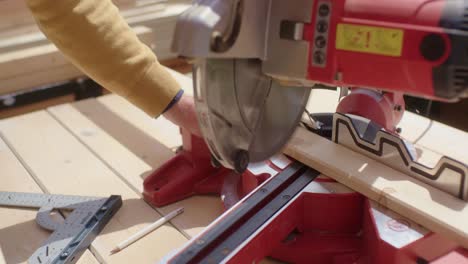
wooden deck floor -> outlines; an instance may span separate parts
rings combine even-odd
[[[142,183],[145,176],[173,156],[173,149],[182,144],[178,128],[163,118],[152,119],[116,95],[108,95],[98,98],[62,105],[0,121],[0,145],[1,191],[43,192],[48,193],[103,196],[114,194],[122,195],[124,201],[123,206],[92,245],[89,252],[82,257],[79,263],[128,263],[131,259],[139,263],[153,263],[172,250],[176,249],[201,230],[222,213],[222,205],[219,197],[197,196],[163,208],[152,208],[141,199]],[[36,211],[5,208],[0,208],[0,262],[15,263],[24,262],[49,234],[37,227],[34,220]],[[119,242],[146,225],[155,221],[178,206],[184,206],[185,212],[169,223],[117,254],[110,256],[109,251]],[[191,82],[178,74],[178,79],[191,90]]]

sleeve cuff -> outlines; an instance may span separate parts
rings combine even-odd
[[[182,89],[180,89],[173,99],[171,101],[166,107],[163,111],[162,114],[164,114],[166,112],[176,104],[181,98],[184,92],[184,90]]]

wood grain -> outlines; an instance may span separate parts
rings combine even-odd
[[[65,105],[49,108],[48,111],[79,140],[84,144],[104,162],[136,192],[141,193],[142,189],[143,179],[150,173],[174,156],[173,150],[182,144],[180,135],[179,128],[161,116],[156,119],[150,117],[117,95],[107,95],[100,98],[81,101],[70,105]],[[167,214],[177,207],[184,206],[185,213],[171,221],[178,229],[189,237],[193,237],[222,213],[223,207],[220,198],[215,196],[196,196],[165,207],[156,209],[163,214]],[[186,94],[192,94],[192,82],[190,78],[176,72],[168,70],[185,90]]]
[[[2,0],[0,3],[0,30],[5,30],[11,28],[34,24],[35,21],[26,5],[25,1],[9,0]],[[124,9],[129,8],[136,5],[136,0],[113,0],[112,2],[120,8]]]
[[[133,141],[133,143],[127,145],[127,149],[134,149],[136,153],[144,153],[139,155],[144,157],[149,165],[156,169],[154,165],[156,154],[154,151],[150,151],[146,148],[155,144],[149,139],[153,138],[168,148],[174,149],[182,144],[179,132],[179,128],[162,117],[157,119],[153,119],[137,108],[131,105],[122,98],[116,95],[109,95],[98,98],[98,102],[134,127],[139,128],[149,138],[140,142]],[[185,213],[172,221],[174,224],[189,236],[194,236],[200,232],[218,216],[222,213],[222,205],[219,197],[213,196],[196,196],[159,209],[163,214],[167,214],[178,206],[183,206],[187,209]],[[193,84],[192,79],[175,71],[167,69],[179,83],[187,95],[193,95]],[[137,143],[146,147],[136,147]],[[119,133],[116,129],[111,134]],[[117,138],[123,138],[121,135]],[[146,137],[140,137],[141,140]],[[101,126],[104,128],[109,126]]]
[[[56,47],[52,44],[45,44],[41,45],[37,45],[27,48],[0,54],[0,94],[5,94],[17,91],[58,82],[67,81],[84,75],[80,70],[70,63]],[[148,45],[154,42],[154,34],[152,30],[146,27],[138,26],[133,29],[142,42]]]
[[[0,110],[0,119],[1,119],[31,112],[47,108],[56,105],[68,103],[72,102],[75,100],[75,96],[71,94],[69,95],[61,96],[33,103],[28,104],[21,106],[16,106],[11,108]]]
[[[186,238],[170,224],[165,225],[119,253],[109,257],[110,250],[119,242],[125,239],[146,225],[160,218],[159,214],[140,199],[137,193],[121,180],[114,173],[49,114],[45,110],[25,115],[0,121],[0,130],[23,161],[34,178],[39,182],[51,193],[105,196],[116,194],[121,195],[124,202],[122,207],[92,244],[91,249],[99,261],[110,263],[128,263],[129,259],[135,260],[139,263],[153,263],[159,260],[170,251],[186,242]]]
[[[142,192],[143,180],[147,175],[160,166],[174,155],[168,146],[178,146],[180,142],[179,130],[173,124],[161,117],[156,120],[150,118],[116,95],[108,95],[95,100],[80,101],[72,105],[65,105],[49,108],[49,112],[66,127],[84,144],[92,151],[134,190],[140,193]],[[196,196],[157,210],[165,215],[177,207],[182,206],[186,209],[184,213],[171,221],[178,229],[191,238],[199,232],[218,216],[222,213],[222,206],[220,198],[215,196]],[[123,118],[120,113],[127,113]],[[105,101],[105,105],[100,102]]]
[[[39,227],[35,221],[37,210],[32,210],[0,207],[0,263],[26,263],[28,259],[33,253],[47,238],[51,233]],[[5,143],[0,136],[0,167],[2,172],[0,188],[0,191],[7,191],[22,192],[39,193],[43,192]],[[83,264],[97,264],[98,262],[88,249],[76,263]]]

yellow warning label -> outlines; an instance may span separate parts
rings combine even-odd
[[[345,24],[341,23],[337,25],[336,48],[342,50],[370,53],[382,55],[399,57],[401,55],[403,43],[404,31],[399,29],[386,28],[382,27],[366,26],[351,24]]]

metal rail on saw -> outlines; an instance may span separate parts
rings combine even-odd
[[[43,194],[10,192],[0,192],[0,206],[30,208],[40,208],[35,220],[42,228],[53,231],[51,235],[33,254],[27,262],[33,264],[58,263],[75,263],[88,247],[91,243],[122,205],[122,200],[120,196],[114,195],[107,198],[64,195]],[[67,210],[71,211],[65,219],[63,223],[58,223],[51,218],[50,213],[54,210]]]
[[[297,162],[290,165],[286,170],[274,177],[268,182],[244,201],[236,206],[229,214],[221,219],[218,223],[196,239],[181,252],[168,262],[172,264],[187,263],[220,263],[224,260],[232,253],[229,249],[234,250],[245,241],[253,233],[277,212],[296,196],[300,191],[317,177],[320,173]]]

